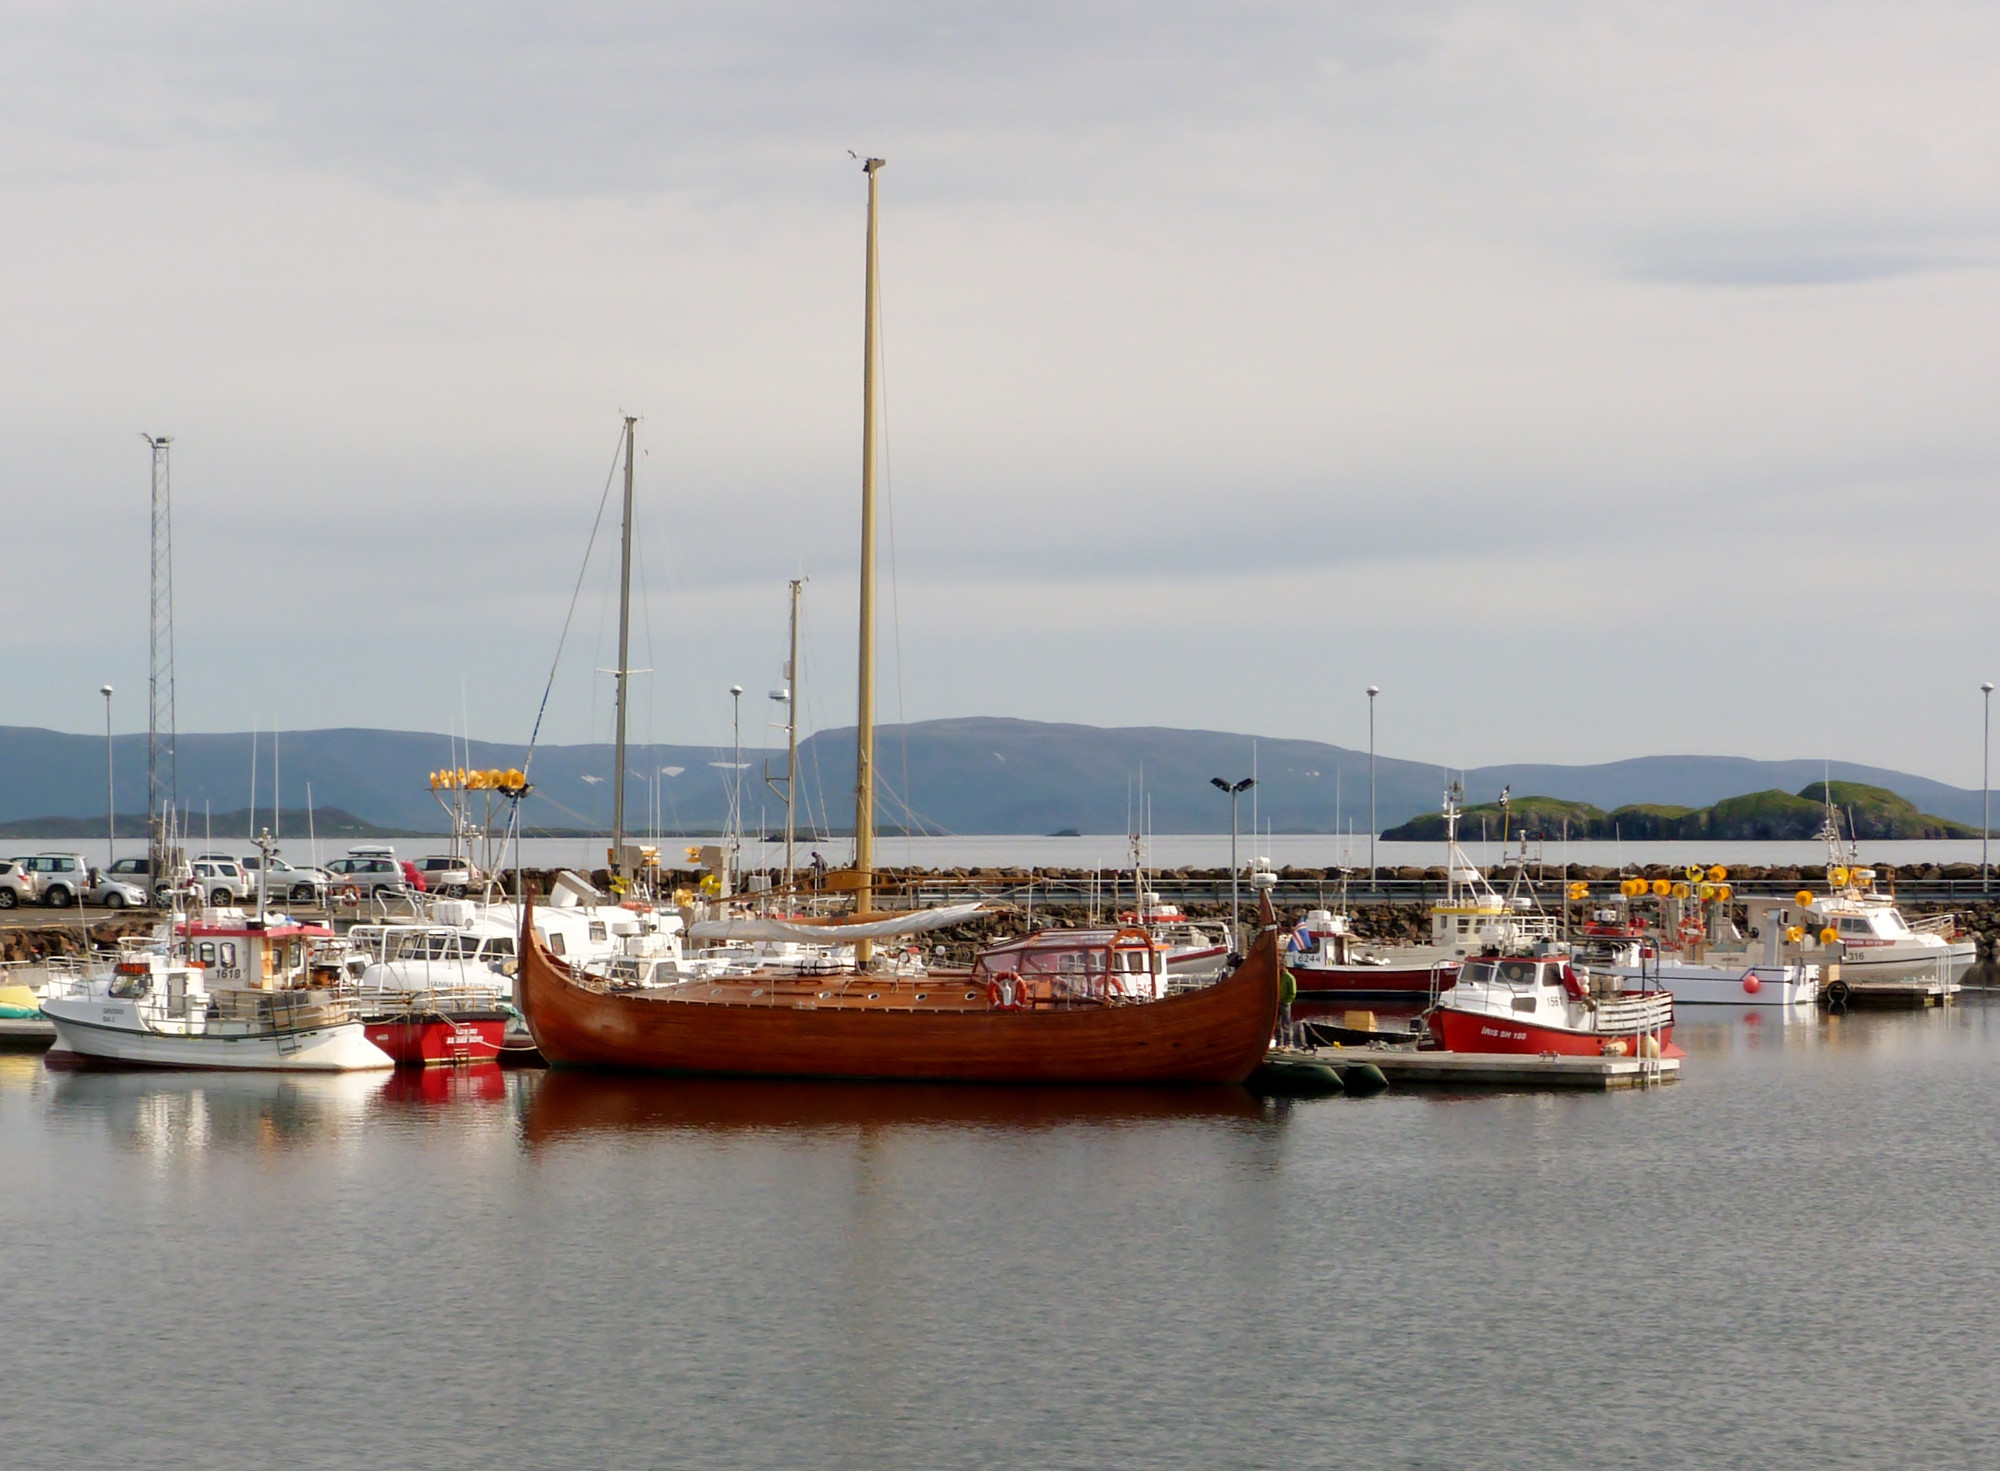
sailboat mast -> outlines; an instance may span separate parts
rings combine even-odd
[[[864,316],[863,438],[861,548],[860,568],[857,751],[855,823],[856,914],[872,912],[873,863],[872,858],[874,778],[874,641],[875,539],[874,468],[877,301],[877,175],[886,160],[871,157],[862,163],[868,181]],[[866,940],[856,944],[857,964],[866,965],[873,949]]]
[[[624,417],[624,469],[619,618],[618,663],[615,673],[615,701],[616,707],[613,832],[611,867],[614,877],[625,877],[625,802],[631,574],[632,568],[632,532],[634,501],[634,416]]]
[[[798,670],[799,616],[803,578],[790,581],[790,616],[788,656],[785,669],[788,746],[786,792],[784,888],[789,892],[793,888],[795,864],[795,821],[798,766]]]

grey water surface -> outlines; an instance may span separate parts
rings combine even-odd
[[[0,1056],[0,1220],[9,1271],[1,1355],[0,1461],[8,1466],[395,1467],[1948,1467],[2000,1465],[2000,1007],[1977,1001],[1926,1015],[1682,1018],[1686,1080],[1647,1095],[1388,1095],[1281,1105],[1242,1094],[690,1082],[498,1071],[338,1078],[52,1073],[36,1057]]]

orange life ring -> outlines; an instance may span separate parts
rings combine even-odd
[[[989,1005],[995,1010],[1012,1011],[1020,1009],[1025,998],[1026,989],[1016,972],[1001,972],[989,979],[988,992]]]
[[[1692,919],[1684,919],[1679,926],[1678,934],[1682,943],[1691,945],[1699,943],[1704,936],[1704,932],[1699,922]]]
[[[346,884],[336,889],[334,895],[335,901],[339,906],[350,907],[358,906],[361,901],[361,889],[355,884]]]

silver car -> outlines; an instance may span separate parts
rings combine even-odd
[[[115,909],[143,907],[146,902],[145,890],[108,874],[100,874],[95,884],[84,893],[84,903]]]

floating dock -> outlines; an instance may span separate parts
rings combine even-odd
[[[55,1040],[55,1032],[53,1024],[40,1016],[27,1018],[0,1018],[0,1052],[42,1051],[52,1047]]]
[[[1899,978],[1856,980],[1846,977],[1837,979],[1821,992],[1821,1003],[1830,1010],[1870,1009],[1919,1009],[1948,1004],[1964,988],[1960,983],[1935,975]],[[1837,988],[1845,986],[1844,994]]]
[[[1336,1068],[1363,1063],[1374,1064],[1392,1083],[1413,1085],[1606,1090],[1649,1086],[1678,1081],[1681,1058],[1646,1059],[1623,1057],[1461,1053],[1384,1045],[1272,1050],[1272,1058],[1322,1063]]]

